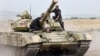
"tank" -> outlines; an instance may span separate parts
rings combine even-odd
[[[52,2],[50,6],[45,13],[45,14],[42,19],[41,23],[41,27],[42,25],[44,29],[42,29],[37,31],[31,32],[33,33],[25,32],[0,32],[0,42],[1,44],[15,47],[17,49],[16,56],[84,56],[84,55],[87,51],[89,47],[90,43],[92,40],[91,34],[90,36],[88,33],[75,32],[73,31],[68,31],[62,30],[61,26],[60,26],[59,22],[55,22],[52,18],[49,17],[52,10],[55,5],[58,1],[56,0],[52,0]],[[50,32],[46,31],[43,30],[47,28],[51,29],[50,30]],[[21,20],[23,20],[22,18]]]
[[[20,15],[18,15],[16,16],[21,18],[16,21],[11,23],[11,26],[14,31],[29,31],[29,26],[32,20],[32,16],[29,14],[27,10],[26,10]]]

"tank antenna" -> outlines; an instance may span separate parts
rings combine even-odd
[[[30,16],[31,14],[31,1],[30,3]]]

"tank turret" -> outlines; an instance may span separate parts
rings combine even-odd
[[[23,13],[22,11],[22,14],[19,15],[18,13],[17,17],[21,17],[21,19],[32,19],[32,17],[28,12],[26,9]]]
[[[26,10],[20,15],[18,15],[16,16],[21,18],[16,21],[11,23],[12,29],[15,31],[29,31],[29,26],[32,20],[32,16],[29,14],[27,10]]]

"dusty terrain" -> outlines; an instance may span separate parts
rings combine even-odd
[[[91,34],[93,38],[93,42],[92,40],[90,47],[88,51],[84,56],[100,56],[100,36],[99,38],[100,34],[100,30],[99,32],[100,26],[100,19],[95,20],[91,20],[87,19],[89,20],[64,20],[65,28],[67,31],[79,31],[83,32],[83,31],[87,32]],[[13,54],[17,52],[13,51],[14,48],[10,47],[5,48],[5,46],[0,45],[0,56],[13,56],[16,54]],[[7,32],[12,31],[11,27],[10,26],[10,22],[8,21],[0,21],[0,32],[5,32],[6,31]]]
[[[99,30],[100,28],[100,19],[74,19],[72,20],[64,20],[65,25],[64,23],[66,30],[81,31],[85,31],[94,30]]]

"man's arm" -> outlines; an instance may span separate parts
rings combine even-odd
[[[50,12],[55,12],[55,9],[54,9]]]

